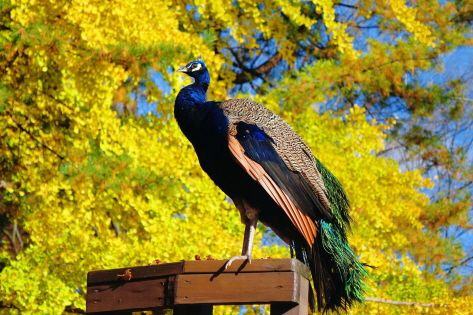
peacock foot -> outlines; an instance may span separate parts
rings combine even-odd
[[[249,264],[250,262],[251,264],[251,256],[249,255],[243,255],[239,256],[234,256],[229,259],[225,264],[225,270],[229,268],[234,261],[239,260],[247,260]]]

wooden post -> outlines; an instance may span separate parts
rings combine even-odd
[[[270,315],[307,315],[309,311],[308,306],[308,299],[309,281],[301,276],[300,278],[299,303],[295,304],[296,303],[272,303],[270,309]]]
[[[212,314],[213,305],[230,304],[234,305],[263,304],[271,304],[271,315],[304,315],[308,314],[309,271],[302,263],[294,259],[261,259],[255,260],[250,264],[243,261],[236,261],[227,271],[223,267],[226,261],[213,260],[199,261],[185,261],[167,264],[96,271],[89,272],[87,284],[87,306],[86,313],[91,314],[129,314],[133,311],[153,310],[157,315],[159,310],[168,309],[174,309],[174,315],[194,314],[199,315],[208,315]]]

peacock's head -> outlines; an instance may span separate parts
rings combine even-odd
[[[177,71],[185,73],[190,76],[197,80],[203,77],[204,76],[208,76],[208,71],[205,64],[202,60],[198,59],[190,62],[185,66],[179,68]]]

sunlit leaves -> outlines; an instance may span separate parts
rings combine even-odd
[[[431,31],[428,26],[425,25],[416,19],[416,9],[407,6],[400,1],[391,1],[391,7],[397,19],[401,21],[405,25],[406,29],[414,35],[415,39],[421,42],[422,44],[433,47],[435,46],[434,38]]]
[[[421,104],[415,112],[426,117],[431,113],[431,103],[440,104],[447,97],[437,89],[404,88],[405,74],[431,68],[432,42],[447,50],[450,40],[458,45],[463,37],[448,31],[448,17],[435,10],[429,27],[424,1],[413,9],[400,0],[387,5],[377,1],[360,1],[360,17],[378,14],[383,17],[381,25],[392,37],[385,41],[367,40],[369,53],[356,51],[353,24],[339,20],[339,4],[330,0],[305,2],[289,1],[156,1],[98,1],[16,0],[1,2],[0,32],[0,229],[0,313],[61,314],[68,306],[84,309],[85,275],[90,270],[186,259],[193,259],[195,255],[225,258],[239,252],[243,227],[233,206],[200,169],[191,145],[182,135],[172,117],[172,107],[176,91],[189,81],[172,70],[198,55],[203,57],[213,76],[209,99],[225,99],[235,79],[229,47],[240,46],[242,51],[258,50],[261,38],[271,40],[282,61],[292,67],[297,61],[296,48],[311,35],[326,47],[308,47],[305,51],[318,61],[291,76],[283,76],[276,87],[254,98],[281,114],[301,134],[316,154],[342,181],[351,199],[355,221],[350,239],[363,261],[377,267],[372,273],[370,294],[382,298],[449,303],[452,310],[468,309],[472,299],[453,297],[446,285],[422,269],[422,258],[433,253],[441,261],[441,250],[451,244],[425,228],[437,228],[444,221],[457,219],[465,209],[448,201],[427,207],[427,197],[418,191],[431,185],[418,171],[402,171],[393,159],[376,157],[383,151],[388,128],[397,128],[392,118],[381,124],[366,119],[366,111],[355,105],[360,89],[381,99],[395,94],[403,97],[408,104]],[[318,114],[313,110],[339,98],[345,102],[354,101],[347,115]],[[288,257],[288,248],[276,246],[256,246],[255,257]],[[410,312],[390,305],[379,307],[367,304],[352,311],[365,314]],[[140,96],[156,106],[156,115],[135,116]],[[437,143],[430,143],[432,156],[448,162],[451,158]],[[258,229],[256,242],[260,245],[265,229]],[[455,118],[463,110],[460,106],[449,112]],[[158,73],[163,83],[155,86],[153,74]],[[455,9],[447,3],[443,9],[451,16]],[[407,30],[410,36],[401,40],[397,36]],[[451,248],[451,255],[459,255],[459,248]],[[422,134],[416,133],[411,139],[414,144]],[[378,100],[368,99],[364,105]],[[398,38],[395,46],[389,41]]]

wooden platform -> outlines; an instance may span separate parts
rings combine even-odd
[[[308,309],[309,271],[302,263],[295,259],[262,259],[254,260],[249,264],[243,261],[237,261],[226,271],[223,267],[226,261],[220,260],[207,260],[185,261],[165,264],[96,271],[89,272],[87,279],[87,300],[86,309],[87,314],[129,314],[133,311],[152,310],[159,314],[162,309],[174,309],[174,314],[205,315],[212,314],[212,305],[231,304],[235,305],[246,304],[270,304],[272,315],[288,314],[307,315]]]

